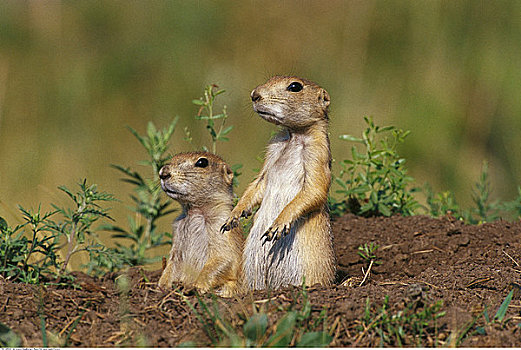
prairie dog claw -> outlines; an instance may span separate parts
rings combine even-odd
[[[221,226],[220,232],[223,233],[239,226],[239,218],[241,217],[246,218],[252,215],[252,211],[250,210],[242,210],[241,213],[239,217],[235,216],[232,217]]]
[[[229,231],[234,228],[238,226],[239,222],[238,218],[230,218],[226,223],[222,225],[220,231],[222,233],[226,233],[224,232]]]
[[[290,224],[283,224],[285,225],[278,226],[274,225],[269,228],[261,237],[261,241],[262,239],[264,240],[262,244],[263,245],[268,241],[276,240],[280,239],[285,236],[289,233],[291,227]]]

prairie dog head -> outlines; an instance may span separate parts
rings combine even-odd
[[[222,204],[231,203],[233,172],[221,157],[207,152],[190,152],[177,154],[171,159],[170,163],[162,167],[159,172],[159,176],[161,180],[161,186],[167,195],[183,204],[197,207],[207,204]]]
[[[258,113],[266,121],[293,129],[305,128],[321,120],[327,119],[328,107],[330,103],[330,97],[326,90],[311,81],[297,77],[275,76],[270,79],[264,84],[257,87],[252,91],[251,96],[254,111]]]

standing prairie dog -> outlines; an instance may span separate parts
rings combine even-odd
[[[330,98],[327,92],[313,82],[296,77],[275,76],[252,91],[251,96],[254,111],[267,121],[281,126],[282,130],[270,141],[262,169],[255,180],[248,186],[225,225],[221,228],[223,232],[237,227],[239,218],[250,216],[254,208],[259,205],[243,253],[245,285],[249,289],[273,289],[288,285],[300,285],[304,281],[308,286],[317,283],[328,285],[333,281],[335,273],[335,262],[327,201],[331,178],[331,158],[328,134],[328,109]]]
[[[205,152],[193,152],[176,154],[169,164],[162,167],[159,173],[162,188],[168,196],[178,201],[182,207],[182,213],[174,220],[173,229],[172,246],[167,264],[159,281],[159,287],[169,288],[173,282],[180,282],[188,286],[193,286],[203,293],[213,289],[221,296],[229,297],[241,290],[241,256],[243,241],[241,228],[237,228],[223,235],[218,230],[229,216],[233,207],[233,196],[232,187],[233,173],[226,163],[218,156]]]

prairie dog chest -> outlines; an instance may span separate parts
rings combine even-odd
[[[204,216],[195,214],[189,215],[183,214],[174,221],[174,229],[173,246],[177,252],[177,256],[183,261],[194,264],[199,268],[202,268],[207,259],[209,238],[206,229]]]
[[[271,198],[276,201],[285,206],[301,189],[304,181],[305,173],[306,145],[306,136],[295,134],[292,135],[286,134],[274,140],[268,149],[266,169],[266,174],[267,180],[266,186],[265,201]]]

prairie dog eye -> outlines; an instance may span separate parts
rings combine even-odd
[[[303,89],[303,85],[301,83],[297,82],[292,82],[287,88],[288,91],[293,92],[298,92],[302,90]]]
[[[207,167],[209,163],[207,158],[201,157],[203,158],[199,158],[195,164],[195,168],[196,167],[204,168]]]

